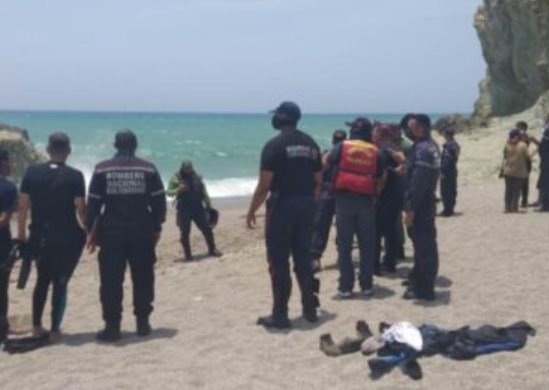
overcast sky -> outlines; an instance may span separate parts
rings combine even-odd
[[[399,113],[411,110],[435,112],[470,112],[477,95],[477,84],[486,72],[480,46],[473,27],[473,16],[481,0],[118,0],[75,1],[71,0],[14,0],[0,2],[0,46],[2,53],[0,64],[0,109],[40,109],[223,112],[263,112],[281,99],[294,99],[308,112],[358,112]]]

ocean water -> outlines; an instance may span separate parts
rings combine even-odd
[[[155,163],[166,183],[183,160],[192,160],[197,170],[204,178],[212,197],[232,197],[248,195],[252,193],[256,183],[261,149],[265,142],[277,134],[270,126],[270,114],[212,114],[81,112],[15,111],[0,111],[0,122],[28,129],[31,140],[39,150],[45,151],[48,135],[56,130],[66,132],[71,138],[73,151],[68,163],[83,171],[88,181],[96,163],[114,154],[113,142],[116,131],[123,128],[131,128],[138,137],[138,155]],[[337,128],[346,129],[344,122],[356,118],[358,114],[316,115],[305,115],[299,127],[314,137],[321,148],[328,148],[333,130]],[[369,114],[368,118],[386,121],[399,122],[401,115]]]

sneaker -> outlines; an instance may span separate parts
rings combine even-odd
[[[353,292],[351,291],[344,291],[338,290],[336,294],[337,298],[342,299],[349,299],[353,297]]]
[[[364,297],[372,297],[374,295],[375,291],[373,287],[370,288],[361,290],[361,296]]]
[[[137,335],[140,337],[144,337],[148,336],[152,333],[152,329],[148,319],[143,319],[141,320],[137,320],[136,325],[137,331]]]
[[[368,365],[370,369],[370,378],[373,380],[377,380],[384,376],[386,374],[390,372],[394,367],[383,360],[377,359],[376,358],[368,360]]]
[[[264,327],[268,329],[286,329],[291,328],[291,324],[288,318],[274,318],[273,316],[270,316],[266,317],[262,317],[258,318],[256,324]]]
[[[121,338],[121,334],[120,329],[119,327],[111,326],[106,326],[104,330],[101,331],[96,334],[96,340],[102,342],[109,343],[113,343],[119,341]]]
[[[404,373],[409,377],[414,380],[420,380],[423,378],[422,369],[417,360],[413,359],[408,361],[404,364],[402,368]]]

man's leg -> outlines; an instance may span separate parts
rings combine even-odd
[[[214,255],[218,252],[216,246],[213,231],[208,222],[206,216],[206,210],[203,209],[198,211],[193,215],[193,219],[198,228],[202,233],[205,239],[208,248],[208,252],[210,255]]]
[[[177,219],[178,217],[178,224],[180,231],[180,241],[182,245],[184,253],[185,259],[188,260],[192,260],[192,254],[190,242],[191,224],[192,219],[188,212],[178,212]]]
[[[349,213],[342,212],[337,210],[336,220],[338,247],[338,264],[340,273],[339,284],[339,292],[346,295],[352,293],[355,279],[355,272],[352,260],[352,246],[355,233],[356,215]]]
[[[288,303],[291,292],[291,281],[289,261],[294,216],[291,209],[288,208],[288,200],[274,199],[268,201],[268,206],[266,225],[266,244],[273,299],[272,313],[271,317],[258,319],[258,324],[268,327],[282,328],[290,326],[288,316]]]
[[[385,236],[385,252],[387,252],[387,243],[386,234],[388,229],[387,210],[385,205],[379,204],[376,210],[376,234],[375,253],[374,270],[374,274],[380,276],[381,274],[381,261],[382,241]]]
[[[399,254],[400,242],[396,227],[399,221],[401,213],[402,213],[400,208],[396,206],[390,206],[388,210],[384,227],[386,229],[384,233],[385,241],[385,253],[383,265],[386,270],[390,272],[396,272],[396,267],[397,259]]]
[[[7,337],[9,331],[8,314],[8,301],[9,279],[11,270],[4,267],[5,263],[0,262],[0,343],[4,341]]]
[[[51,273],[52,260],[50,251],[48,247],[42,248],[38,256],[38,261],[36,262],[37,276],[35,287],[33,294],[33,299],[32,310],[34,334],[35,336],[39,336],[47,331],[42,327],[42,318],[48,294],[49,287],[52,280],[52,271]]]
[[[325,198],[321,197],[321,199],[317,201],[317,207],[315,213],[315,218],[313,228],[313,233],[311,247],[311,255],[313,260],[320,260],[326,248],[329,237],[335,211],[335,200],[332,198]]]
[[[124,276],[126,268],[126,262],[130,254],[127,233],[106,231],[103,235],[99,256],[100,286],[100,295],[104,320],[106,325],[105,331],[98,334],[97,338],[103,341],[117,341],[120,337],[120,325],[122,314],[123,288]]]
[[[505,177],[505,185],[504,196],[505,212],[508,212],[506,213],[512,212],[513,204],[512,205],[513,197],[513,181],[511,177]]]
[[[319,305],[318,297],[315,295],[313,279],[313,275],[309,250],[311,243],[313,219],[314,217],[314,201],[311,199],[303,199],[296,202],[296,207],[295,212],[298,216],[295,221],[294,230],[291,247],[294,264],[294,271],[297,278],[301,293],[303,315],[309,321],[314,322],[318,320],[316,309]]]
[[[451,196],[450,185],[450,178],[445,175],[445,176],[441,177],[440,182],[440,190],[443,206],[443,208],[442,215],[446,216],[450,215],[450,205],[451,199],[450,201]]]
[[[423,220],[419,219],[414,222],[413,228],[413,238],[416,262],[415,273],[415,281],[413,290],[416,298],[430,300],[434,299],[434,288],[436,279],[438,272],[439,261],[438,256],[438,248],[436,240],[436,231],[434,219],[429,219]]]
[[[357,233],[360,256],[360,273],[359,277],[360,281],[360,286],[363,293],[369,295],[373,292],[373,276],[375,257],[376,220],[375,217],[375,208],[373,198],[371,201],[361,209],[358,215],[357,228]]]
[[[154,287],[155,278],[154,267],[156,260],[155,248],[152,234],[136,234],[131,237],[129,262],[133,287],[133,294],[134,314],[136,318],[138,335],[143,336],[150,334],[151,330],[149,323],[149,317],[153,310],[153,304],[155,292]]]

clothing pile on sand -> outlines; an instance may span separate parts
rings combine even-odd
[[[352,338],[347,338],[336,344],[330,333],[320,336],[320,349],[328,356],[334,357],[361,351],[364,356],[378,355],[368,360],[371,379],[377,380],[397,367],[401,368],[402,372],[414,380],[422,380],[423,374],[418,359],[422,357],[429,357],[439,354],[453,360],[471,360],[478,356],[501,351],[513,351],[521,349],[525,346],[529,335],[534,336],[536,332],[532,326],[524,321],[517,322],[507,327],[496,327],[488,324],[477,328],[466,326],[453,330],[449,330],[430,324],[424,324],[417,327],[408,322],[400,322],[393,324],[383,322],[379,324],[379,335],[374,335],[365,321],[358,321],[356,325],[356,336]]]

